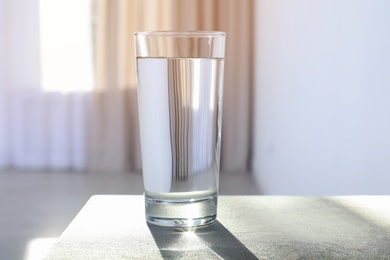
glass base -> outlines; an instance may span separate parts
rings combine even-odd
[[[146,219],[148,223],[160,226],[170,227],[181,228],[189,228],[205,226],[210,225],[214,223],[216,219],[216,215],[215,215],[208,217],[196,219],[177,219],[157,218],[149,216],[146,215]]]
[[[217,192],[206,197],[191,199],[157,199],[145,194],[145,211],[146,221],[151,224],[169,227],[177,227],[181,228],[186,227],[198,227],[212,224],[216,220],[217,202]]]

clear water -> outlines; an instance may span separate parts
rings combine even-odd
[[[137,58],[137,71],[142,158],[146,205],[150,207],[156,207],[160,209],[147,212],[147,217],[160,218],[189,218],[188,211],[190,207],[197,208],[200,204],[204,204],[211,209],[202,209],[192,210],[194,217],[198,218],[205,217],[211,213],[216,214],[216,195],[218,188],[221,129],[223,59],[187,58]],[[175,214],[168,213],[162,208],[155,205],[159,203],[172,206],[176,203],[187,206],[183,212],[174,207]],[[215,198],[213,203],[206,202],[208,198]]]

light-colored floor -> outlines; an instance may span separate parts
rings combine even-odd
[[[35,172],[0,172],[0,259],[18,259],[27,260],[26,256],[31,255],[31,241],[43,241],[36,239],[53,238],[59,237],[90,197],[97,194],[126,194],[141,195],[143,191],[143,183],[141,174],[131,173],[122,174],[116,173],[57,173]],[[222,173],[220,177],[220,195],[255,195],[260,193],[252,176],[246,173]]]

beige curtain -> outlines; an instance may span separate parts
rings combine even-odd
[[[225,68],[224,103],[222,137],[222,151],[221,166],[223,171],[232,171],[243,172],[247,171],[251,148],[252,58],[252,21],[254,4],[252,0],[116,0],[96,0],[95,5],[95,39],[96,89],[90,100],[89,143],[88,160],[90,170],[113,171],[140,170],[141,168],[136,87],[133,36],[133,31],[156,30],[221,30],[227,33]]]

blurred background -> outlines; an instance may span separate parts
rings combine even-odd
[[[221,194],[310,195],[343,195],[390,194],[390,30],[390,2],[383,0],[308,1],[224,0],[114,0],[0,0],[0,217],[0,255],[8,259],[27,259],[30,243],[45,243],[45,238],[58,236],[92,194],[142,194],[142,182],[139,137],[133,32],[148,30],[219,30],[227,32],[221,169]]]
[[[147,30],[222,30],[229,34],[226,57],[224,128],[222,163],[224,169],[231,171],[247,171],[250,158],[250,128],[253,85],[252,81],[253,45],[253,1],[245,1],[239,4],[234,1],[119,1],[88,0],[78,1],[42,0],[26,1],[3,1],[4,19],[2,50],[3,55],[1,116],[2,128],[0,135],[1,145],[0,166],[4,168],[30,170],[111,171],[117,172],[130,171],[141,171],[133,32]]]

